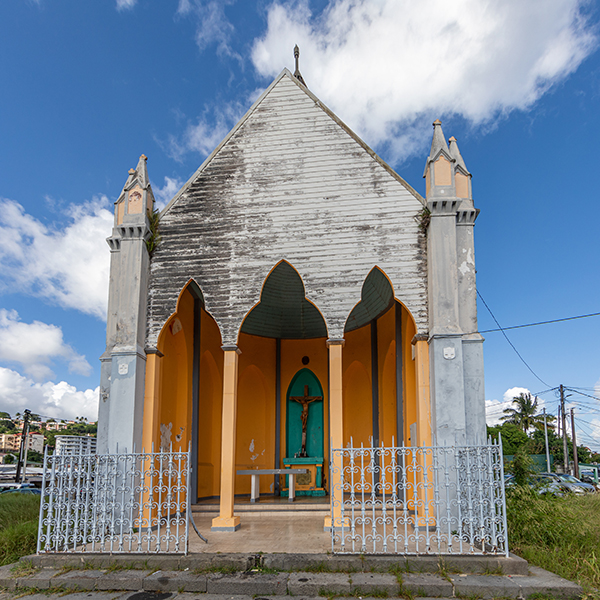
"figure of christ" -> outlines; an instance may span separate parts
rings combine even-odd
[[[302,425],[302,446],[298,457],[307,457],[306,447],[307,437],[307,425],[309,405],[312,402],[322,400],[322,396],[309,396],[309,385],[304,385],[304,396],[300,396],[294,397],[290,396],[289,399],[297,402],[303,406],[301,415]]]

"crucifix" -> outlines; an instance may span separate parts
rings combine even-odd
[[[289,397],[290,400],[295,401],[303,406],[301,415],[302,425],[302,446],[298,457],[307,457],[306,447],[307,437],[307,425],[309,404],[315,401],[322,400],[322,396],[309,396],[309,385],[304,385],[304,396]]]

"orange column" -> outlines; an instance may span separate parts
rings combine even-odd
[[[430,447],[432,443],[432,431],[430,397],[429,345],[427,340],[417,340],[415,346],[416,392],[417,392],[416,405],[417,447]],[[417,494],[418,498],[417,519],[417,526],[435,527],[435,512],[433,482],[435,481],[435,474],[432,468],[433,460],[430,454],[422,454],[417,457],[417,461],[422,471],[418,476],[419,484]]]
[[[151,452],[154,444],[154,450],[159,452],[159,441],[157,437],[159,428],[160,388],[161,366],[161,359],[163,355],[160,351],[156,350],[147,354],[145,380],[145,390],[142,435],[142,451],[147,452]]]
[[[417,340],[415,344],[416,384],[416,390],[417,394],[416,403],[417,446],[431,446],[431,425],[430,388],[429,347],[427,340]]]
[[[235,346],[223,346],[224,354],[223,389],[221,460],[220,503],[220,515],[212,520],[212,531],[236,531],[240,526],[240,518],[234,514],[235,472],[236,439],[237,401],[238,375],[238,357],[241,351]]]
[[[329,350],[329,405],[330,419],[329,423],[331,443],[331,448],[343,448],[343,404],[342,391],[343,387],[342,380],[343,371],[342,362],[342,349],[345,342],[343,339],[329,339],[327,343]],[[334,495],[332,514],[325,518],[324,529],[342,527],[341,512],[341,504],[343,500],[343,477],[338,465],[333,464],[330,477],[330,494]]]

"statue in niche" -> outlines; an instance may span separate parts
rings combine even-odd
[[[302,405],[302,411],[301,415],[302,425],[302,444],[300,453],[296,457],[303,458],[308,456],[306,451],[307,435],[307,425],[309,405],[311,402],[322,400],[322,396],[309,396],[309,386],[305,384],[304,389],[304,396],[289,397],[290,400],[295,401]]]

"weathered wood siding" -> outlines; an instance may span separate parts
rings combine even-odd
[[[203,291],[206,307],[220,327],[224,344],[235,344],[243,318],[259,299],[263,282],[271,269],[283,258],[297,269],[305,285],[306,295],[322,312],[331,338],[343,338],[345,320],[361,296],[361,287],[370,270],[377,265],[389,276],[396,296],[406,305],[415,319],[419,333],[427,330],[427,288],[426,245],[415,218],[423,208],[422,200],[399,177],[371,155],[371,151],[320,105],[319,101],[284,71],[163,213],[160,222],[161,241],[151,260],[147,345],[154,346],[165,321],[175,310],[179,292],[192,277]]]

